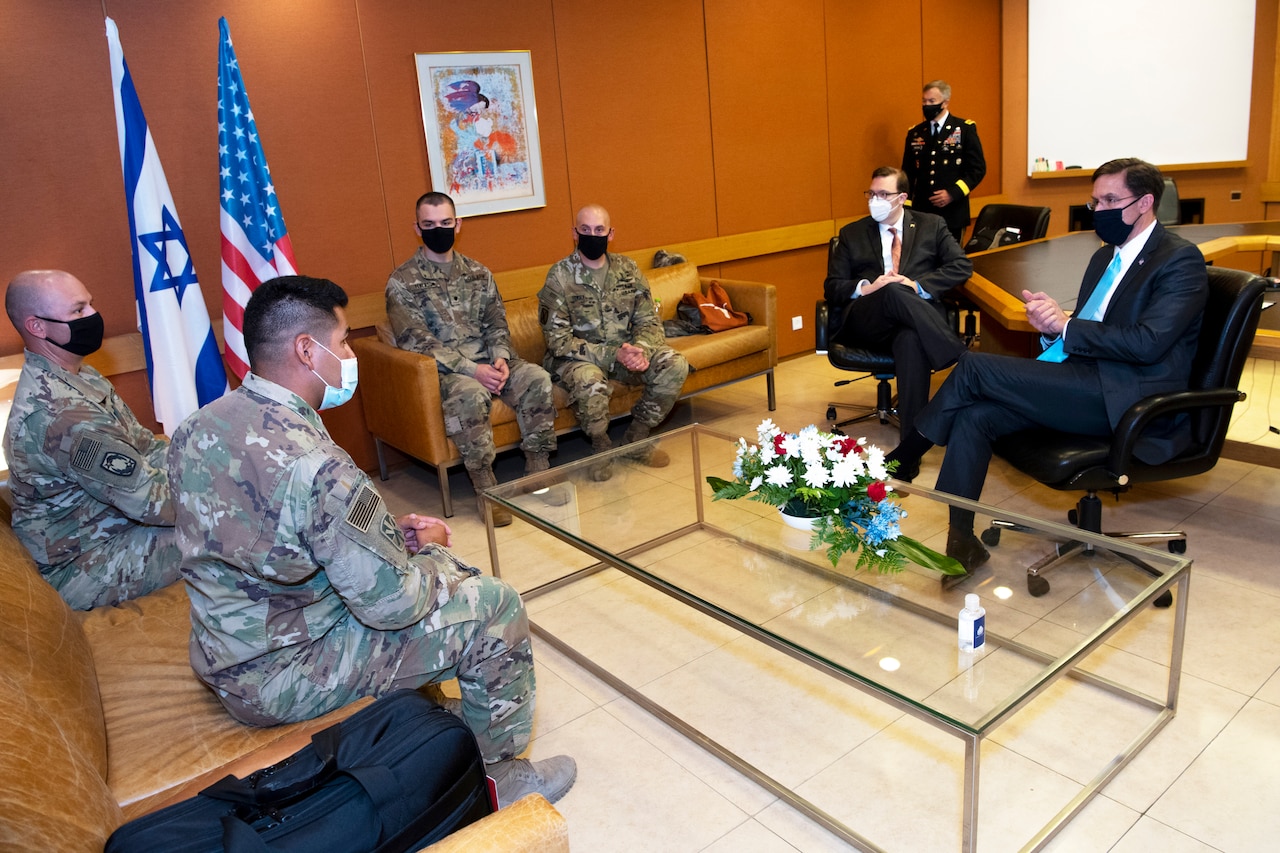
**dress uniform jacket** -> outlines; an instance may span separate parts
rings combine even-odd
[[[963,245],[962,234],[970,219],[969,196],[986,174],[986,165],[975,122],[948,113],[939,134],[933,137],[928,120],[909,129],[905,141],[902,168],[909,178],[910,184],[909,196],[914,210],[933,213],[943,217],[957,242]],[[952,196],[952,202],[945,207],[937,208],[929,202],[930,196],[939,189],[947,189]]]

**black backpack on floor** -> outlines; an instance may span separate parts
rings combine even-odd
[[[241,779],[229,775],[190,799],[122,825],[109,839],[104,853],[138,853],[162,850],[177,853],[262,853],[266,851],[324,851],[328,853],[397,853],[417,850],[493,812],[483,763],[474,736],[461,720],[415,690],[398,690],[315,735],[311,744],[283,761]]]

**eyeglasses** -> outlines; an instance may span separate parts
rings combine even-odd
[[[884,200],[889,200],[903,194],[899,192],[871,191],[869,190],[862,193],[867,200],[875,199]]]
[[[575,228],[576,233],[586,236],[594,235],[599,236],[604,236],[612,233],[613,228],[601,225],[598,225],[593,228],[587,225],[580,225]]]
[[[1086,208],[1090,211],[1095,211],[1101,209],[1113,209],[1119,204],[1124,201],[1139,198],[1134,196],[1126,197],[1109,196],[1105,196],[1101,199],[1092,199],[1086,203]]]

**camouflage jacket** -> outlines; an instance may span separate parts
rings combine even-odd
[[[43,570],[64,566],[88,553],[107,538],[140,524],[172,527],[174,516],[165,464],[168,441],[142,426],[108,380],[87,364],[75,375],[43,356],[27,351],[4,437],[4,451],[8,461],[15,533]]]
[[[607,253],[608,265],[603,287],[598,289],[593,282],[592,273],[576,251],[551,267],[539,295],[539,319],[547,345],[544,366],[550,371],[555,360],[583,361],[593,363],[607,373],[614,363],[618,347],[626,342],[639,346],[648,357],[665,344],[661,322],[657,316],[647,282],[634,261],[625,255]]]
[[[448,599],[461,581],[475,572],[436,544],[409,557],[402,532],[368,477],[330,437],[317,412],[289,390],[249,372],[240,388],[195,412],[175,431],[169,456],[183,569],[192,605],[192,663],[201,679],[233,694],[246,678],[265,682],[286,669],[313,642],[352,619],[372,629],[400,629],[423,619]]]
[[[477,363],[491,363],[499,359],[511,360],[514,356],[503,302],[490,272],[485,266],[455,251],[450,274],[446,274],[419,251],[391,274],[386,287],[386,308],[398,348],[433,356],[442,371],[473,376]]]

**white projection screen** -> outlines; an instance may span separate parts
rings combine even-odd
[[[1028,173],[1033,173],[1036,158],[1046,158],[1050,164],[1091,169],[1115,157],[1136,156],[1161,166],[1194,164],[1239,165],[1246,160],[1251,89],[1255,8],[1252,0],[1028,0]]]

